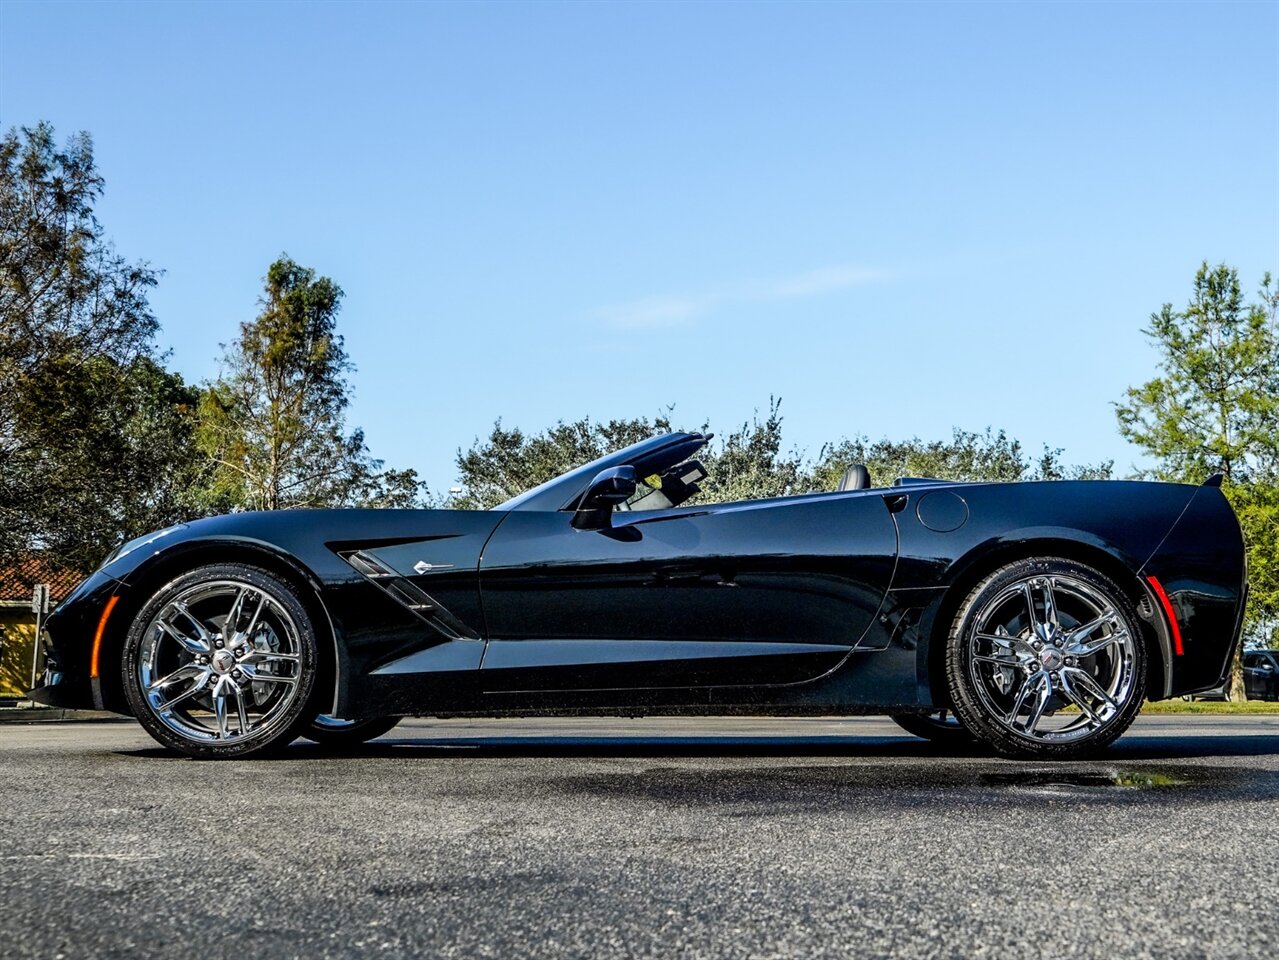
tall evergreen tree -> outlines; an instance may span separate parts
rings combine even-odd
[[[335,325],[343,294],[332,280],[283,256],[268,267],[260,315],[241,324],[239,338],[224,351],[222,375],[206,389],[200,407],[199,444],[216,466],[212,491],[216,498],[250,509],[272,510],[296,507],[355,505],[404,506],[417,504],[424,490],[413,471],[382,471],[382,462],[370,457],[361,430],[346,431],[345,414],[351,391],[345,375],[353,369]]]
[[[1157,465],[1146,473],[1160,479],[1196,483],[1219,471],[1225,477],[1223,489],[1239,516],[1247,542],[1251,591],[1245,629],[1250,642],[1279,643],[1279,328],[1276,321],[1279,291],[1265,275],[1257,302],[1247,303],[1236,271],[1223,264],[1212,267],[1205,261],[1196,273],[1189,302],[1179,311],[1169,303],[1152,315],[1147,333],[1160,353],[1160,375],[1129,391],[1116,408],[1121,433],[1155,458]],[[1231,696],[1244,699],[1241,659],[1236,657]]]

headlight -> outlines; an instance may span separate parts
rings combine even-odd
[[[177,524],[152,533],[147,534],[126,542],[114,550],[103,562],[102,566],[104,567],[135,550],[150,544],[177,531],[185,528],[186,524]]]

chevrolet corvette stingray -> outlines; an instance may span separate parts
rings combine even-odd
[[[46,704],[130,713],[164,746],[193,757],[226,758],[270,753],[301,736],[329,745],[353,745],[386,733],[402,716],[891,714],[906,730],[934,740],[978,740],[1005,756],[1068,759],[1101,749],[1126,730],[1144,701],[1194,693],[1221,685],[1240,635],[1247,576],[1240,527],[1214,476],[1200,486],[1126,481],[959,483],[905,477],[877,488],[863,465],[850,467],[836,490],[726,503],[698,502],[706,468],[696,457],[709,436],[670,432],[616,451],[485,511],[370,509],[303,510],[230,514],[182,524],[123,544],[53,612],[41,637],[45,669],[31,697]]]

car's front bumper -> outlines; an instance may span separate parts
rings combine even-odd
[[[104,709],[102,685],[94,669],[94,645],[103,642],[106,623],[104,614],[111,599],[122,587],[121,582],[98,571],[81,583],[48,617],[38,638],[43,662],[36,687],[29,692],[29,697],[36,702],[67,709]]]

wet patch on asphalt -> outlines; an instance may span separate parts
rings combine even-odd
[[[1183,767],[1178,769],[1112,768],[1100,769],[1064,770],[1052,768],[988,774],[981,779],[989,785],[1017,790],[1054,794],[1067,794],[1114,790],[1166,790],[1176,788],[1212,785],[1213,772],[1200,767]]]
[[[653,802],[672,806],[721,807],[749,816],[861,807],[867,804],[907,806],[962,802],[1022,804],[1040,802],[1051,803],[1064,798],[1083,803],[1200,803],[1245,797],[1268,802],[1279,799],[1279,772],[1239,767],[1173,765],[1065,764],[1019,767],[1013,763],[891,764],[814,765],[752,768],[732,767],[717,768],[665,766],[625,772],[609,771],[544,778],[544,784],[577,797]]]

